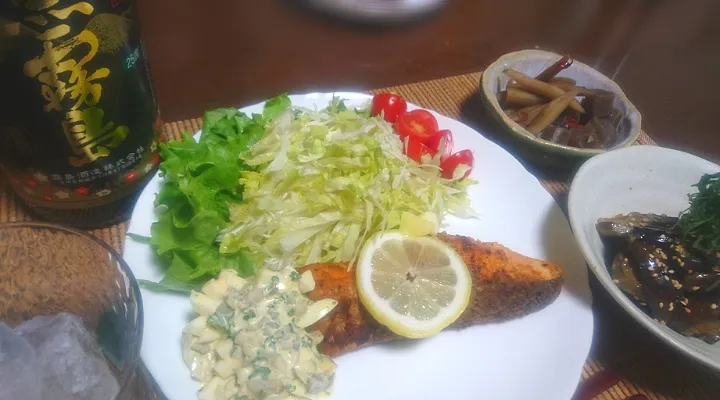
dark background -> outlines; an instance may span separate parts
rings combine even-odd
[[[175,0],[171,2],[139,0],[139,6],[151,69],[164,121],[171,121],[200,116],[205,108],[233,105],[243,106],[282,92],[299,92],[309,90],[360,90],[414,82],[480,70],[506,52],[535,47],[572,55],[615,79],[642,113],[644,130],[663,145],[686,150],[716,161],[720,160],[720,135],[715,117],[720,111],[720,0],[450,0],[440,13],[413,23],[387,27],[352,24],[311,12],[301,6],[302,1],[260,0]]]

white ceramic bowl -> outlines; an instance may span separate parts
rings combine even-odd
[[[604,262],[604,247],[596,230],[595,225],[598,218],[633,212],[677,215],[688,207],[688,194],[698,191],[692,185],[696,184],[704,173],[720,172],[720,166],[698,157],[680,151],[654,146],[635,146],[608,152],[590,159],[578,171],[572,183],[568,199],[569,219],[577,241],[591,269],[601,283],[618,303],[651,332],[666,342],[692,357],[720,371],[720,343],[710,345],[698,339],[684,336],[656,322],[630,301],[613,282]]]
[[[516,52],[505,54],[485,69],[480,82],[480,88],[483,100],[490,109],[490,112],[509,133],[526,144],[551,156],[577,158],[584,159],[608,151],[603,149],[584,149],[553,143],[536,137],[522,126],[511,120],[502,109],[497,98],[497,94],[505,89],[509,79],[502,71],[509,68],[516,70],[530,76],[535,76],[562,57],[558,54],[539,50],[524,50]],[[629,146],[636,141],[641,129],[641,115],[622,90],[614,81],[584,63],[574,60],[571,66],[556,76],[565,77],[576,80],[578,85],[591,89],[602,89],[616,94],[615,106],[626,116],[629,122],[623,140],[614,145],[611,149]]]

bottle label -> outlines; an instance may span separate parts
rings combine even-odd
[[[0,80],[16,97],[0,101],[0,160],[13,186],[21,197],[34,203],[63,208],[106,203],[135,191],[145,176],[154,171],[159,161],[157,142],[162,125],[150,83],[140,36],[139,25],[129,0],[91,1],[29,0],[11,0],[0,8]]]

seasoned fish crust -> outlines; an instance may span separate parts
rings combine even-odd
[[[453,248],[466,263],[473,281],[470,303],[459,319],[450,326],[460,328],[476,324],[512,319],[537,311],[552,303],[560,293],[563,282],[562,268],[553,263],[534,259],[518,254],[497,243],[484,243],[465,236],[439,234],[438,238]],[[315,289],[307,294],[313,301],[331,297],[339,303],[330,314],[308,329],[323,333],[324,339],[319,346],[320,351],[329,356],[339,355],[366,346],[400,338],[372,318],[360,301],[356,287],[354,270],[348,271],[346,264],[314,264],[303,267],[300,271],[311,270],[316,283]]]

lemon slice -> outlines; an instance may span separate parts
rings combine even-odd
[[[356,267],[357,285],[360,299],[372,316],[396,334],[411,338],[424,338],[436,334],[448,326],[459,317],[469,303],[472,281],[468,270],[463,261],[453,249],[435,237],[408,237],[397,230],[377,234],[368,240],[362,250]]]

